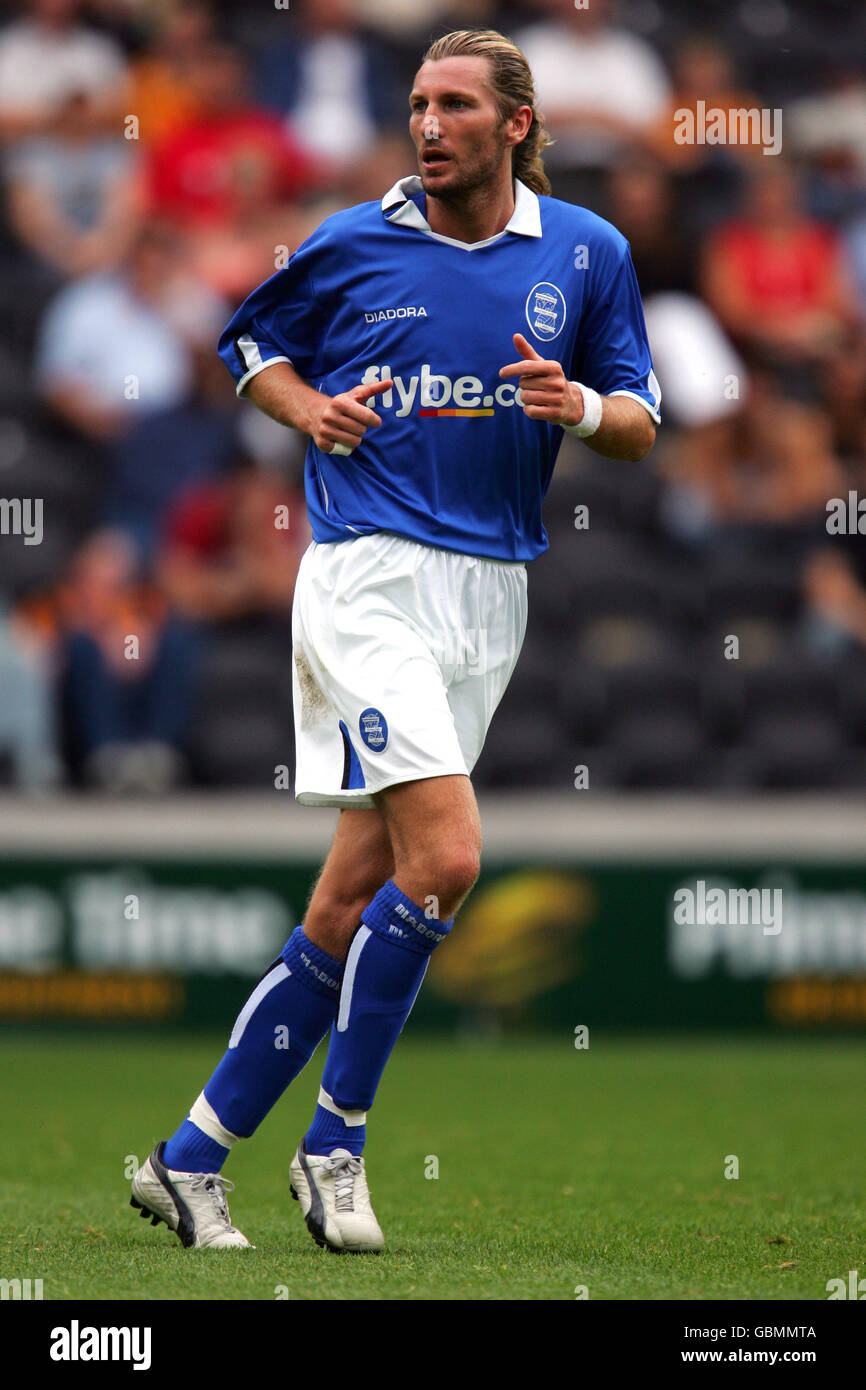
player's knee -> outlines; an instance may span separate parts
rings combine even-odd
[[[362,910],[391,876],[394,866],[393,858],[369,854],[363,856],[357,864],[337,867],[327,866],[315,887],[309,904],[321,915],[328,915],[337,919],[345,918],[358,920]]]
[[[477,881],[480,871],[480,855],[469,852],[454,860],[449,866],[450,883],[452,898],[452,914],[468,895]]]
[[[480,870],[480,854],[472,846],[459,844],[447,847],[425,858],[423,868],[416,870],[416,876],[430,884],[429,893],[440,900],[443,915],[450,915],[469,893],[477,880]]]
[[[386,880],[387,876],[372,881],[358,881],[352,885],[348,885],[341,891],[320,895],[315,905],[319,915],[326,916],[334,921],[358,924],[362,910],[367,906]]]
[[[382,885],[384,879],[373,886],[368,884],[358,885],[351,891],[332,892],[326,889],[315,893],[307,912],[304,923],[305,932],[310,940],[338,960],[344,959],[354,934],[360,924],[362,912]]]
[[[467,846],[462,848],[449,862],[449,870],[454,886],[464,895],[468,893],[477,881],[480,871],[480,850]]]

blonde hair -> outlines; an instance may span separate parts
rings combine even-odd
[[[451,57],[480,57],[489,60],[491,76],[490,81],[500,118],[506,120],[519,106],[528,105],[532,110],[532,121],[526,137],[512,150],[512,175],[538,194],[551,194],[551,186],[544,168],[541,151],[552,143],[545,128],[542,114],[536,109],[534,85],[531,70],[522,52],[512,41],[497,31],[488,29],[455,30],[434,41],[424,55],[423,62],[436,61]]]

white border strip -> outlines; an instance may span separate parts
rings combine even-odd
[[[611,398],[619,396],[624,397],[628,397],[637,401],[647,412],[656,424],[661,425],[660,406],[655,409],[643,398],[635,392],[624,390],[617,390],[607,393]]]
[[[679,862],[683,855],[762,862],[771,857],[799,863],[846,862],[866,864],[866,796],[859,794],[810,793],[746,795],[570,792],[481,794],[478,798],[484,832],[484,864],[508,858],[579,863]],[[47,797],[0,794],[0,862],[16,865],[18,879],[27,878],[27,865],[56,859],[67,865],[141,864],[151,860],[178,862],[304,863],[323,859],[333,840],[339,813],[329,806],[300,805],[286,791],[263,793],[184,793],[140,803],[94,794],[54,793]]]
[[[344,1032],[348,1029],[355,975],[362,951],[372,933],[369,928],[362,924],[353,938],[346,960],[339,1002],[339,1008],[336,1026],[338,1032]]]
[[[236,386],[236,394],[240,397],[246,384],[254,377],[267,368],[279,362],[284,362],[293,365],[290,359],[285,356],[276,356],[268,359],[251,368],[238,382]]]
[[[188,1119],[208,1136],[223,1147],[230,1149],[239,1137],[226,1129],[222,1124],[213,1108],[202,1090],[191,1108]]]
[[[260,1003],[274,987],[290,976],[291,972],[285,963],[281,961],[262,979],[253,991],[237,1018],[228,1043],[228,1049],[236,1048],[240,1042],[249,1020]]]
[[[327,1111],[341,1118],[347,1127],[357,1127],[366,1124],[367,1112],[360,1110],[343,1110],[336,1105],[332,1098],[321,1086],[317,1104]]]

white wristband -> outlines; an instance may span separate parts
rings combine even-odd
[[[567,432],[579,438],[586,438],[594,434],[601,424],[603,411],[602,397],[594,390],[579,382],[573,382],[581,392],[583,401],[584,413],[578,425],[568,425],[562,426]]]
[[[329,452],[332,455],[349,456],[352,452],[352,448],[336,441]]]

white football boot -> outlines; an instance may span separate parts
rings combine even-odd
[[[290,1166],[292,1196],[299,1201],[308,1228],[317,1244],[335,1251],[378,1252],[385,1246],[383,1234],[372,1209],[363,1160],[338,1147],[328,1156],[307,1154],[302,1142]]]
[[[218,1174],[192,1173],[167,1169],[162,1160],[164,1143],[160,1143],[133,1177],[130,1205],[139,1210],[142,1217],[151,1216],[153,1226],[162,1221],[177,1234],[185,1247],[210,1248],[253,1248],[245,1236],[231,1224],[225,1192],[233,1190],[233,1184]]]

